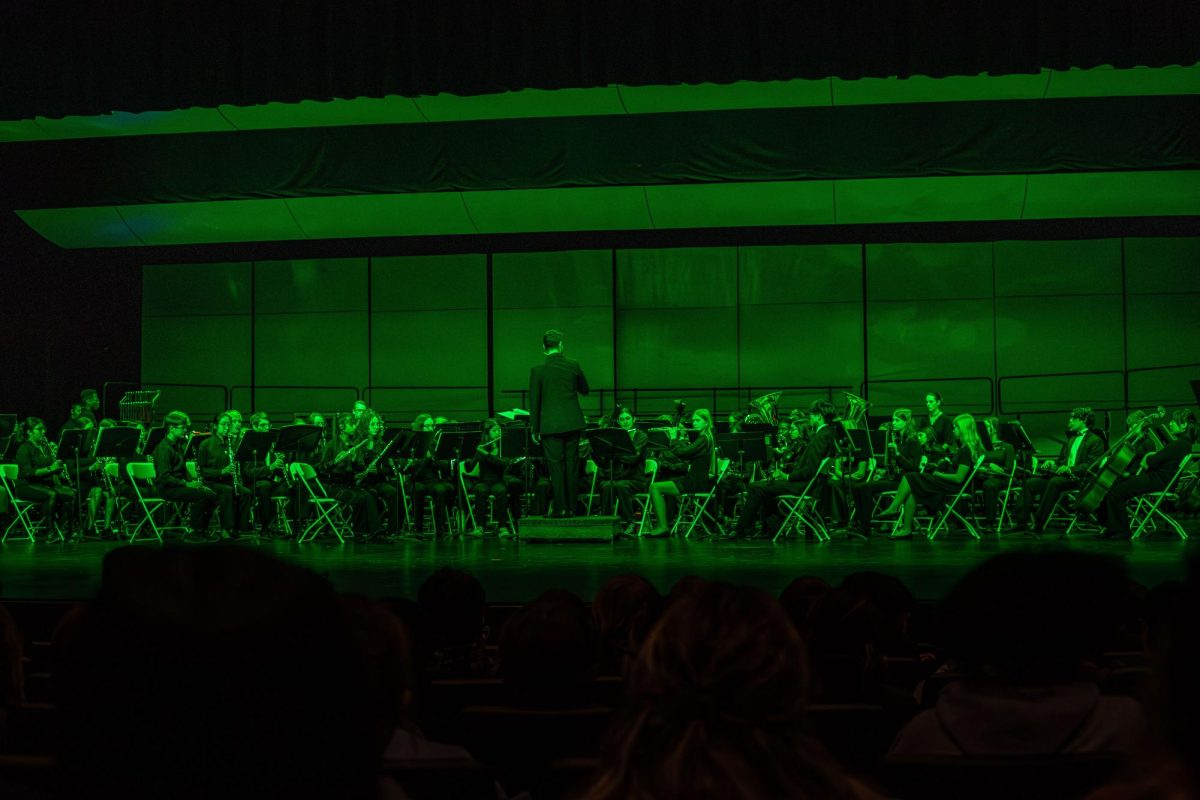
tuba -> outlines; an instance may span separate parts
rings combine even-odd
[[[763,422],[778,427],[779,421],[777,410],[777,406],[783,392],[773,392],[752,400],[749,404],[753,414],[757,415]]]
[[[865,428],[866,411],[872,405],[859,396],[843,391],[842,394],[847,402],[842,415],[843,425],[847,428]]]

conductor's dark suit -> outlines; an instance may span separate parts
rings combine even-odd
[[[547,355],[544,364],[532,368],[530,379],[530,400],[531,432],[541,436],[543,449],[548,465],[554,492],[554,509],[557,514],[573,513],[578,495],[577,481],[580,432],[584,426],[584,419],[577,395],[590,393],[588,385],[579,363],[559,353]]]

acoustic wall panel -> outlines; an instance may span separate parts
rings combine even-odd
[[[498,253],[493,256],[493,302],[496,309],[608,306],[612,305],[612,250],[587,250],[537,253]]]
[[[1096,239],[1076,241],[1001,241],[995,243],[996,292],[998,296],[1105,294],[1121,294],[1121,239]]]
[[[618,250],[616,256],[617,270],[616,303],[622,309],[733,307],[737,302],[737,253],[735,248],[717,247],[713,248],[679,248],[648,250]]]
[[[1124,242],[1126,269],[1126,287],[1129,294],[1154,293],[1200,292],[1200,238],[1190,237],[1175,238],[1126,238]]]
[[[258,314],[255,318],[255,382],[261,385],[322,385],[361,387],[368,383],[367,332],[367,315],[365,311],[347,312],[280,314]]]
[[[530,367],[543,361],[541,336],[549,327],[563,331],[566,354],[580,361],[594,393],[580,401],[586,413],[592,417],[611,407],[612,395],[603,396],[599,390],[613,388],[613,295],[612,250],[539,253],[500,253],[493,255],[493,341],[496,409],[509,409],[527,404],[519,392],[527,389]]]
[[[862,288],[862,258],[860,245],[845,245],[785,246],[781,247],[743,247],[738,249],[737,265],[738,283],[738,302],[742,307],[763,304],[842,302],[861,302]]]
[[[997,374],[1004,375],[1119,370],[1123,368],[1122,298],[1118,295],[1080,296],[997,298],[995,320],[997,340]]]
[[[142,316],[242,315],[251,313],[250,262],[229,263],[149,265],[143,266]]]
[[[255,262],[255,314],[363,311],[367,310],[366,259],[362,258]]]
[[[1200,306],[1200,293],[1180,293],[1153,295],[1129,295],[1127,302],[1127,347],[1128,361],[1131,367],[1148,367],[1200,362],[1200,315],[1196,314]],[[1195,367],[1193,378],[1200,378],[1200,367]]]
[[[990,298],[992,294],[992,244],[987,242],[928,244],[904,243],[866,246],[867,282],[867,301],[917,301],[957,298]]]
[[[873,301],[867,305],[867,322],[869,373],[871,380],[906,378],[992,376],[993,370],[992,300]]]
[[[486,315],[483,309],[377,312],[371,316],[371,385],[375,387],[428,385],[449,386],[486,386],[487,343]]]
[[[712,386],[733,387],[737,382],[737,308],[713,308],[618,309],[617,314],[616,365],[618,387],[651,387],[662,388]]]
[[[863,377],[863,340],[862,307],[860,302],[827,302],[821,303],[742,306],[739,318],[739,345],[738,358],[740,385],[766,390],[787,386],[833,385],[855,392]]]

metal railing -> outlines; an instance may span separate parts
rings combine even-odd
[[[940,390],[942,386],[948,383],[981,382],[987,385],[987,402],[970,402],[957,395],[946,404],[957,412],[966,406],[984,408],[988,410],[977,412],[990,416],[996,407],[995,398],[995,384],[991,376],[967,376],[969,377],[892,378],[870,379],[859,384],[859,394],[870,403],[870,387],[878,385],[911,384],[924,387],[919,397],[912,401],[914,404],[924,401],[925,389],[933,389],[944,395]]]
[[[710,401],[710,410],[714,413],[742,409],[748,406],[751,400],[772,392],[783,392],[785,396],[790,393],[813,392],[825,394],[828,400],[834,401],[836,393],[852,389],[851,385],[834,385],[825,384],[759,387],[746,386],[730,387],[726,386],[706,387],[633,387],[617,389],[609,387],[592,387],[588,398],[595,396],[599,401],[599,414],[602,416],[614,407],[618,399],[625,399],[635,415],[640,413],[640,404],[654,400],[704,397]],[[529,389],[502,389],[498,394],[519,396],[520,408],[528,408]],[[734,408],[728,408],[722,404],[721,399],[734,399]]]

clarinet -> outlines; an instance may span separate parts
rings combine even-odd
[[[66,464],[63,464],[59,471],[53,475],[54,482],[67,488],[74,488]],[[58,450],[56,443],[46,439],[46,447],[51,463],[58,460],[57,454]]]
[[[232,470],[231,476],[233,493],[235,497],[240,493],[240,466],[236,460],[231,436],[226,437],[227,453]]]

